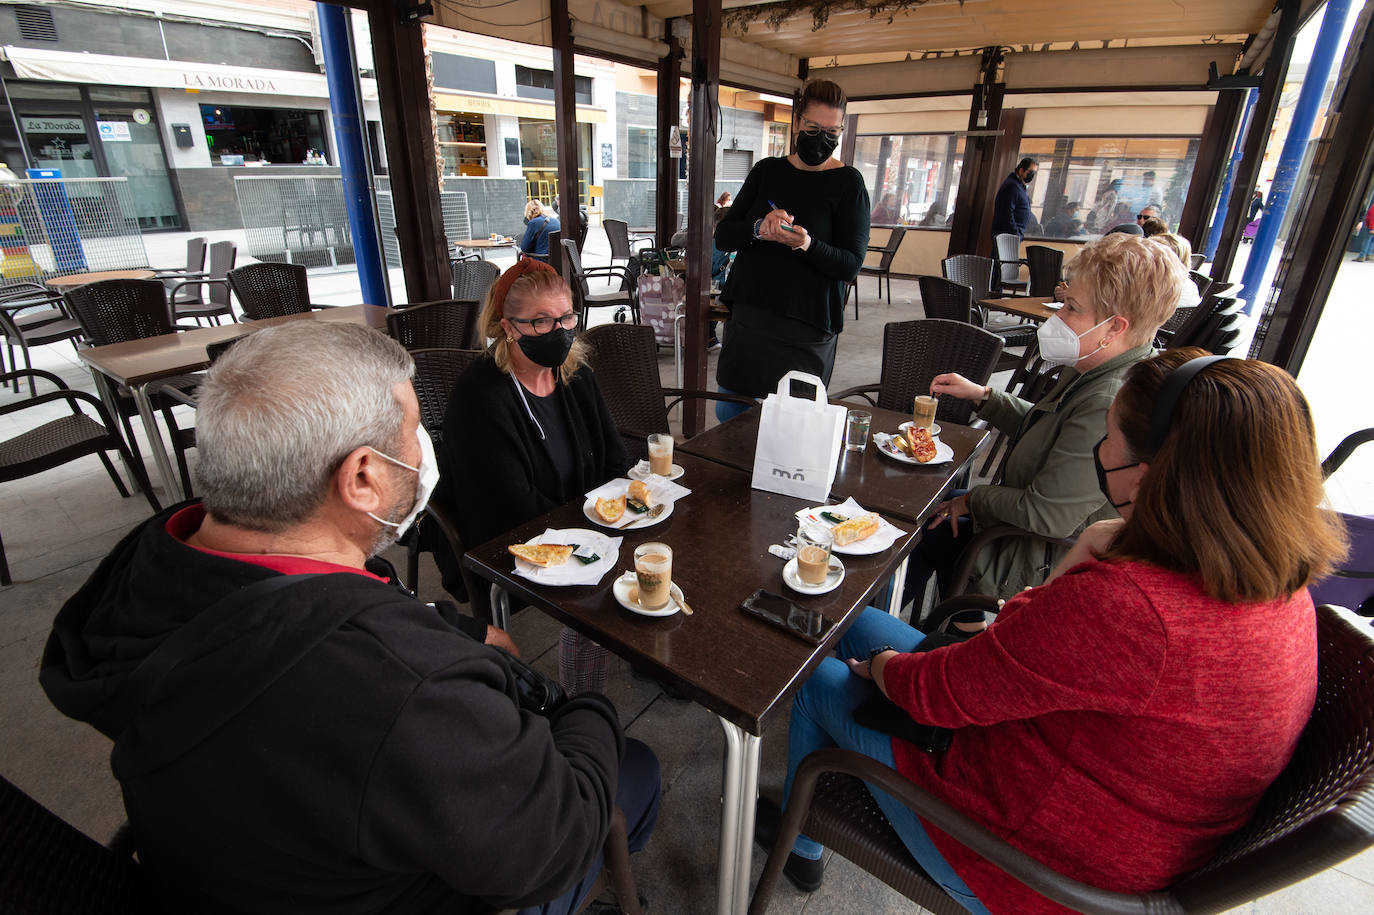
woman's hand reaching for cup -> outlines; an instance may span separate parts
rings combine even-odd
[[[984,386],[975,383],[956,373],[946,373],[935,376],[931,384],[930,393],[937,396],[950,395],[962,400],[979,401],[983,399],[985,392]]]

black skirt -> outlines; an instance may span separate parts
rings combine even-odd
[[[736,302],[726,326],[717,369],[717,382],[721,388],[756,397],[763,397],[776,390],[779,380],[789,371],[800,371],[819,376],[828,388],[835,359],[838,335],[818,329],[812,325]]]

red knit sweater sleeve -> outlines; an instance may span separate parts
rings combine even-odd
[[[1029,718],[1057,711],[1088,710],[1130,715],[1150,698],[1163,668],[1167,649],[1164,626],[1149,600],[1126,574],[1103,562],[1085,562],[1049,584],[1020,594],[1006,603],[994,626],[970,641],[931,652],[896,656],[883,667],[884,686],[890,697],[918,722],[952,728]]]

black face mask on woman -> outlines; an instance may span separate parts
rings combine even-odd
[[[575,330],[556,327],[547,334],[521,336],[517,342],[519,347],[526,357],[536,364],[548,368],[555,368],[562,365],[569,353],[575,338]]]
[[[823,132],[814,133],[803,131],[798,134],[796,142],[796,151],[798,156],[804,164],[813,167],[819,166],[832,156],[838,144],[838,139]]]

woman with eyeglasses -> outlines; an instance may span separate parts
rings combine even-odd
[[[506,271],[490,289],[479,323],[485,338],[493,341],[486,354],[461,376],[450,395],[438,457],[441,477],[432,500],[451,512],[464,545],[475,547],[624,473],[633,465],[614,426],[596,379],[585,363],[585,346],[576,336],[578,320],[569,288],[556,271],[541,261],[525,258]],[[606,679],[606,651],[566,628],[560,644],[560,680],[568,692],[600,691]],[[461,588],[458,561],[442,544],[433,544],[447,591]]]
[[[779,379],[792,369],[811,373],[829,382],[844,317],[848,286],[857,274],[868,248],[871,203],[861,173],[833,158],[843,132],[846,96],[836,83],[816,79],[802,89],[793,107],[793,152],[785,158],[766,157],[753,167],[714,236],[718,250],[738,253],[720,298],[731,311],[716,373],[719,390],[761,397],[776,389]],[[716,416],[723,421],[747,409],[740,404],[718,403]]]

